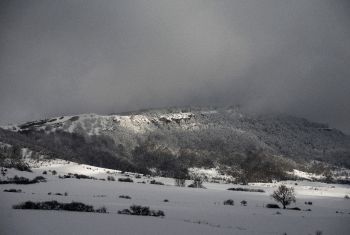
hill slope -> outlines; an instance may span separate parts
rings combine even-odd
[[[249,157],[248,151],[260,152],[261,163],[270,158],[266,167],[271,167],[272,162],[281,165],[289,166],[316,160],[347,167],[350,167],[350,137],[337,130],[329,128],[326,124],[313,123],[305,119],[280,114],[260,115],[246,113],[237,108],[208,109],[198,108],[172,108],[170,109],[156,109],[116,115],[106,115],[86,114],[74,116],[66,116],[25,123],[20,125],[4,126],[0,133],[0,142],[34,149],[47,155],[94,165],[118,169],[146,172],[150,170],[154,170],[172,175],[177,174],[179,169],[190,167],[214,167],[218,165],[230,166],[230,169],[236,168],[241,169],[243,164],[251,164],[244,161]],[[256,154],[250,161],[259,162]]]

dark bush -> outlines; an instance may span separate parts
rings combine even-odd
[[[234,200],[230,199],[226,200],[222,203],[225,205],[229,205],[232,206],[234,205]]]
[[[267,203],[266,208],[279,209],[280,209],[280,206],[276,204],[268,204]]]
[[[251,192],[257,192],[264,193],[265,191],[261,189],[257,189],[241,188],[228,188],[230,189],[226,189],[232,191],[236,191]]]
[[[247,201],[245,200],[243,200],[240,202],[242,206],[246,206],[247,205]]]
[[[286,208],[289,210],[295,210],[299,211],[302,210],[298,207],[294,207],[292,208]]]
[[[192,183],[193,184],[188,185],[188,187],[195,188],[205,188],[203,185],[203,179],[200,177],[195,177]]]
[[[131,183],[134,181],[130,178],[118,178],[118,181],[121,182],[127,182]]]
[[[161,216],[161,217],[165,216],[164,212],[160,210],[150,210],[150,208],[148,207],[137,205],[134,205],[130,206],[130,209],[126,209],[120,210],[119,209],[118,214],[137,215],[140,216],[153,216],[157,217]]]
[[[14,178],[9,178],[8,180],[2,181],[0,179],[0,184],[33,184],[41,182],[46,182],[46,179],[44,177],[40,176],[38,176],[31,180],[27,178],[23,177],[19,177],[16,175],[15,174]]]
[[[127,199],[131,199],[131,197],[127,195],[120,195],[119,198]]]
[[[310,201],[305,201],[305,205],[311,205],[314,204]]]
[[[74,177],[77,179],[96,179],[94,177],[86,176],[88,175],[78,174],[74,174]]]
[[[94,211],[97,213],[107,213],[107,211],[106,207],[102,207],[97,209]]]
[[[2,192],[9,192],[20,193],[23,191],[20,189],[6,189]]]
[[[168,199],[164,199],[164,202],[169,202],[169,200]]]
[[[180,178],[175,178],[175,185],[179,187],[185,187],[186,183],[186,179]]]
[[[128,209],[122,209],[124,210],[120,210],[119,209],[118,214],[122,214],[131,215],[131,211]]]
[[[150,184],[163,185],[165,184],[163,183],[155,180],[151,180],[150,183]]]
[[[344,198],[346,199],[350,199],[349,195],[345,195]]]
[[[85,205],[84,203],[77,202],[73,202],[71,203],[63,204],[63,210],[73,211],[90,212],[94,212],[93,206],[89,205]]]
[[[115,181],[115,178],[112,176],[108,176],[107,179],[109,181]]]
[[[52,175],[56,175],[57,173],[54,169],[52,172]]]
[[[47,171],[43,171],[42,174],[46,175],[47,173]]]
[[[107,209],[103,207],[96,210],[94,210],[93,206],[84,204],[85,203],[78,202],[64,203],[60,203],[56,201],[52,201],[38,202],[37,203],[29,201],[26,201],[26,202],[16,205],[13,206],[13,209],[30,209],[51,210],[62,210],[73,211],[86,212],[90,212],[107,213]]]

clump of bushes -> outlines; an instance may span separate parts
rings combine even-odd
[[[247,205],[247,201],[245,200],[243,200],[240,202],[242,206],[246,206]]]
[[[66,175],[61,176],[59,175],[60,180],[61,179],[71,178],[82,179],[91,179],[96,180],[96,178],[94,177],[89,176],[82,174],[75,174],[69,173]]]
[[[23,191],[20,189],[6,189],[2,191],[5,192],[11,192],[16,193],[20,193]]]
[[[314,204],[310,201],[305,201],[304,205],[305,204],[306,205],[310,205]]]
[[[169,200],[168,199],[164,199],[163,203],[164,202],[169,202]]]
[[[238,187],[240,188],[232,188],[226,189],[232,191],[236,191],[251,192],[257,192],[264,193],[265,191],[261,189],[254,189],[244,188]]]
[[[56,201],[35,202],[29,201],[27,201],[17,205],[13,205],[13,209],[24,209],[45,210],[64,210],[69,211],[88,212],[107,213],[107,211],[105,207],[100,208],[96,209],[95,210],[93,206],[84,204],[85,203],[78,202],[64,203],[60,203]]]
[[[190,185],[188,185],[188,187],[193,188],[205,188],[203,185],[203,179],[199,177],[196,177]]]
[[[163,185],[165,184],[163,183],[155,180],[151,180],[150,183],[150,184]]]
[[[270,203],[272,204],[268,204],[264,207],[268,208],[275,209],[280,209],[280,206],[276,204],[274,204]]]
[[[132,198],[128,195],[120,195],[119,198],[127,199],[131,199]]]
[[[15,174],[14,178],[8,178],[7,180],[1,181],[0,179],[0,184],[33,184],[41,182],[46,182],[46,178],[45,178],[42,176],[38,176],[31,180],[25,177],[19,177],[16,175]]]
[[[145,206],[136,205],[132,205],[131,207],[130,205],[130,209],[126,209],[120,210],[119,209],[118,214],[134,215],[141,216],[148,216],[163,217],[165,216],[164,212],[160,210],[150,210],[150,208]]]
[[[186,179],[182,178],[175,178],[175,185],[179,187],[185,187],[186,185]]]
[[[134,181],[132,179],[127,177],[128,178],[118,178],[118,181],[121,182],[127,182],[131,183]]]
[[[115,178],[112,176],[108,176],[107,179],[109,181],[115,181]]]
[[[232,206],[234,205],[234,200],[230,199],[226,200],[222,203],[225,205],[229,205]]]
[[[344,198],[346,199],[350,199],[349,195],[345,195]]]

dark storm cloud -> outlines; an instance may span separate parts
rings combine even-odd
[[[268,1],[125,1],[2,1],[0,8],[0,116],[1,124],[35,119],[51,116],[86,112],[109,113],[151,107],[185,105],[224,105],[239,104],[251,110],[285,112],[323,122],[350,132],[350,91],[350,45],[350,6],[347,1]]]

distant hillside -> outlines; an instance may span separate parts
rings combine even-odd
[[[219,109],[203,108],[171,108],[149,110],[117,115],[107,115],[85,114],[74,116],[65,116],[53,118],[16,125],[5,126],[0,129],[0,142],[26,147],[43,153],[47,155],[94,165],[124,170],[132,170],[146,173],[151,171],[173,176],[180,173],[182,169],[190,167],[219,167],[233,169],[238,174],[242,173],[243,165],[249,160],[263,163],[268,162],[267,168],[271,168],[273,164],[287,168],[294,167],[302,167],[314,160],[350,168],[350,137],[335,129],[331,129],[327,125],[311,122],[305,119],[280,114],[258,115],[246,113],[237,108],[223,108]]]

